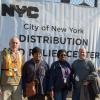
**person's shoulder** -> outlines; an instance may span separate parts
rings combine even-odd
[[[56,67],[57,65],[58,67],[59,61],[54,61],[51,65],[51,69],[55,69]]]
[[[69,62],[68,61],[65,62],[67,66],[68,67],[70,68],[71,67]]]
[[[48,63],[44,60],[42,60],[41,63],[45,68],[46,69],[50,68],[49,67]]]
[[[18,50],[18,54],[22,56],[23,56],[23,52],[20,50]]]
[[[85,59],[86,62],[91,62],[93,61],[89,59]]]
[[[88,59],[86,59],[86,62],[89,64],[94,64],[92,60]]]
[[[79,62],[79,59],[75,59],[77,60],[74,60],[72,64]]]
[[[59,61],[55,61],[50,65],[55,65],[59,63]]]
[[[77,59],[73,61],[71,65],[71,66],[73,69],[76,65],[77,67],[77,64],[81,62],[79,61],[81,60]]]
[[[67,61],[64,62],[69,65],[71,64]]]
[[[7,55],[9,51],[9,49],[8,48],[4,48],[1,52],[1,55]]]
[[[34,62],[32,60],[32,59],[28,60],[24,63],[24,66]]]
[[[41,63],[47,65],[49,64],[44,60],[42,60]]]

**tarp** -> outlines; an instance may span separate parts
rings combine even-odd
[[[47,62],[50,65],[53,61],[57,60],[56,54],[59,49],[66,49],[68,55],[67,60],[71,63],[76,59],[78,58],[78,50],[80,47],[84,47],[87,49],[88,53],[88,58],[92,60],[95,63],[96,67],[100,67],[100,35],[99,31],[100,27],[100,9],[94,8],[83,7],[71,5],[60,3],[53,3],[47,2],[49,3],[37,2],[28,2],[30,1],[24,2],[12,2],[12,0],[7,1],[3,2],[3,0],[2,0],[1,5],[0,4],[1,8],[0,14],[1,12],[0,23],[0,52],[3,48],[7,48],[9,45],[9,41],[12,36],[16,35],[19,37],[21,44],[21,49],[25,55],[25,59],[27,60],[31,58],[30,53],[31,55],[31,49],[36,46],[40,47],[42,49],[43,57]]]

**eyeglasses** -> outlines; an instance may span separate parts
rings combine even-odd
[[[68,56],[66,54],[63,54],[59,55],[63,57],[64,56]]]
[[[42,56],[41,53],[34,53],[34,55],[32,56],[41,57]]]

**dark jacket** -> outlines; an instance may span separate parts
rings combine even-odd
[[[73,91],[72,95],[73,93],[72,98],[72,100],[95,100],[95,95],[96,93],[93,92],[98,92],[95,87],[96,87],[95,82],[96,82],[95,79],[96,75],[94,74],[95,70],[94,64],[89,60],[87,59],[83,60],[77,59],[79,60],[75,60],[72,65],[73,80]],[[84,85],[84,82],[89,82],[89,83],[88,85]]]
[[[50,90],[59,91],[63,89],[69,89],[67,90],[71,89],[71,73],[70,73],[67,78],[67,82],[65,85],[62,73],[61,67],[64,67],[69,68],[70,72],[71,72],[71,71],[70,64],[66,61],[62,62],[58,61],[55,61],[51,66],[50,72],[50,76],[49,87]]]
[[[100,94],[100,90],[99,77],[97,73],[98,72],[92,72],[89,76],[88,74],[87,80],[91,82],[91,88],[92,88],[95,95]]]
[[[35,68],[35,64],[32,58],[31,60],[27,61],[24,65],[22,71],[22,87],[23,91],[25,88],[25,84],[30,82],[34,80],[37,80],[38,82],[38,91],[37,89],[39,95],[40,94],[45,94],[47,92],[48,88],[48,83],[47,83],[49,79],[49,68],[48,64],[44,61],[41,61],[41,63],[38,69],[36,71]]]

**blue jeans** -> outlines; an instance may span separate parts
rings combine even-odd
[[[72,86],[74,86],[73,89],[72,96],[72,100],[80,100],[80,96],[81,88],[81,84],[80,83],[75,81],[74,85]]]
[[[60,91],[55,91],[54,96],[54,100],[66,100],[66,99],[68,92],[67,90],[64,90]]]
[[[80,100],[80,88],[77,88],[73,90],[72,96],[72,100]]]

